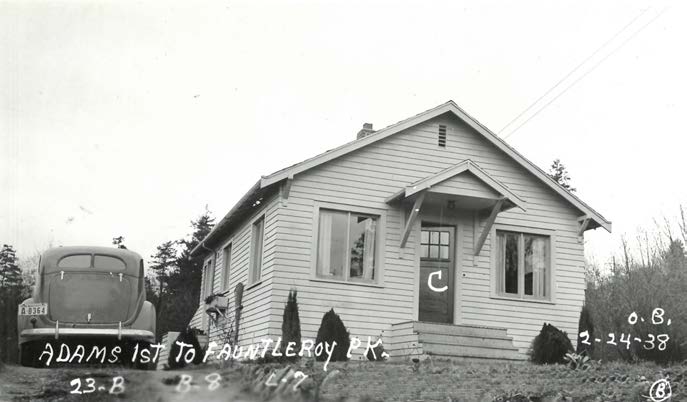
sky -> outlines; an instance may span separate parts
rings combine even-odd
[[[685,144],[682,116],[687,115],[687,59],[684,52],[686,8],[680,3],[637,1],[517,1],[406,2],[397,0],[380,2],[335,1],[267,2],[172,2],[0,1],[0,243],[12,244],[23,258],[53,245],[109,245],[114,236],[125,236],[127,246],[148,258],[158,244],[190,234],[190,222],[208,208],[219,220],[261,176],[352,140],[364,121],[379,129],[452,99],[495,133],[526,109],[526,114],[500,134],[523,155],[545,170],[558,157],[567,166],[579,196],[613,223],[613,234],[600,229],[587,232],[585,244],[588,259],[602,263],[618,253],[622,235],[632,240],[638,230],[656,230],[654,219],[675,218],[687,197],[684,175]],[[526,108],[544,95],[534,108]]]

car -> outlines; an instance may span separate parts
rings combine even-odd
[[[156,324],[156,308],[146,299],[144,263],[140,255],[132,251],[122,248],[83,246],[50,248],[40,256],[32,297],[22,302],[18,308],[18,339],[21,365],[38,367],[45,366],[45,359],[40,359],[47,349],[54,350],[56,358],[62,345],[98,345],[120,348],[129,352],[146,348],[155,342]]]

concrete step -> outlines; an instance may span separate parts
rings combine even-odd
[[[424,322],[414,322],[414,330],[420,334],[433,334],[448,335],[465,336],[485,338],[504,339],[510,339],[505,328],[496,328],[462,325],[443,324]]]
[[[419,333],[419,341],[424,344],[434,344],[460,346],[465,346],[483,348],[508,350],[513,351],[517,351],[517,349],[513,346],[512,339],[507,337],[499,338],[494,338],[459,335],[450,335],[427,333]]]
[[[525,360],[526,357],[514,350],[485,348],[480,347],[434,344],[423,343],[423,352],[429,355],[443,357],[460,357],[477,358],[490,359],[509,360],[520,361]]]

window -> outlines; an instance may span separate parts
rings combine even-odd
[[[251,249],[251,260],[250,283],[256,283],[261,279],[263,256],[264,226],[264,215],[254,223],[252,228]]]
[[[504,231],[496,231],[496,246],[497,293],[507,296],[527,298],[550,299],[551,261],[550,236]]]
[[[375,273],[377,242],[377,232],[378,216],[349,212],[321,209],[319,215],[319,229],[317,247],[316,275],[321,278],[333,279],[347,281],[362,281],[371,282],[376,280]]]
[[[429,259],[450,260],[450,232],[444,231],[426,230],[422,230],[421,235],[421,258]]]
[[[61,259],[58,264],[59,268],[91,268],[91,254],[80,254],[76,255],[67,256]]]
[[[214,266],[212,257],[206,263],[204,268],[203,275],[203,292],[201,296],[203,300],[204,299],[211,295],[213,292],[214,270]]]
[[[94,267],[99,270],[110,271],[124,271],[126,268],[125,262],[120,259],[115,257],[102,255],[94,255]]]
[[[231,265],[232,247],[231,243],[225,247],[223,251],[223,268],[222,273],[223,271],[222,289],[225,290],[229,289],[230,281],[230,269]]]

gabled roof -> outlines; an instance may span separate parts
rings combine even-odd
[[[362,138],[353,141],[263,177],[249,191],[192,252],[193,255],[201,248],[215,240],[221,233],[227,230],[227,225],[237,223],[236,217],[232,217],[236,209],[245,206],[247,201],[255,198],[269,188],[286,179],[292,179],[295,175],[347,154],[438,116],[448,113],[452,114],[462,120],[489,142],[502,151],[546,185],[583,213],[582,219],[590,219],[586,229],[601,227],[610,232],[612,228],[612,224],[600,214],[555,181],[545,172],[518,152],[495,134],[459,107],[453,100],[384,128]]]
[[[392,202],[404,198],[409,197],[459,175],[469,172],[476,176],[479,180],[497,193],[506,198],[516,206],[526,212],[527,206],[525,201],[508,189],[508,187],[496,180],[483,170],[474,162],[468,159],[449,167],[439,172],[412,183],[387,199],[386,202]]]
[[[541,169],[523,156],[499,137],[459,107],[456,103],[451,100],[443,104],[387,127],[360,139],[353,141],[304,161],[263,177],[260,182],[263,187],[291,177],[297,174],[359,149],[428,120],[446,113],[450,113],[462,120],[488,141],[502,151],[584,214],[584,218],[590,218],[591,222],[587,229],[602,227],[610,232],[613,224],[573,194],[564,188]]]

